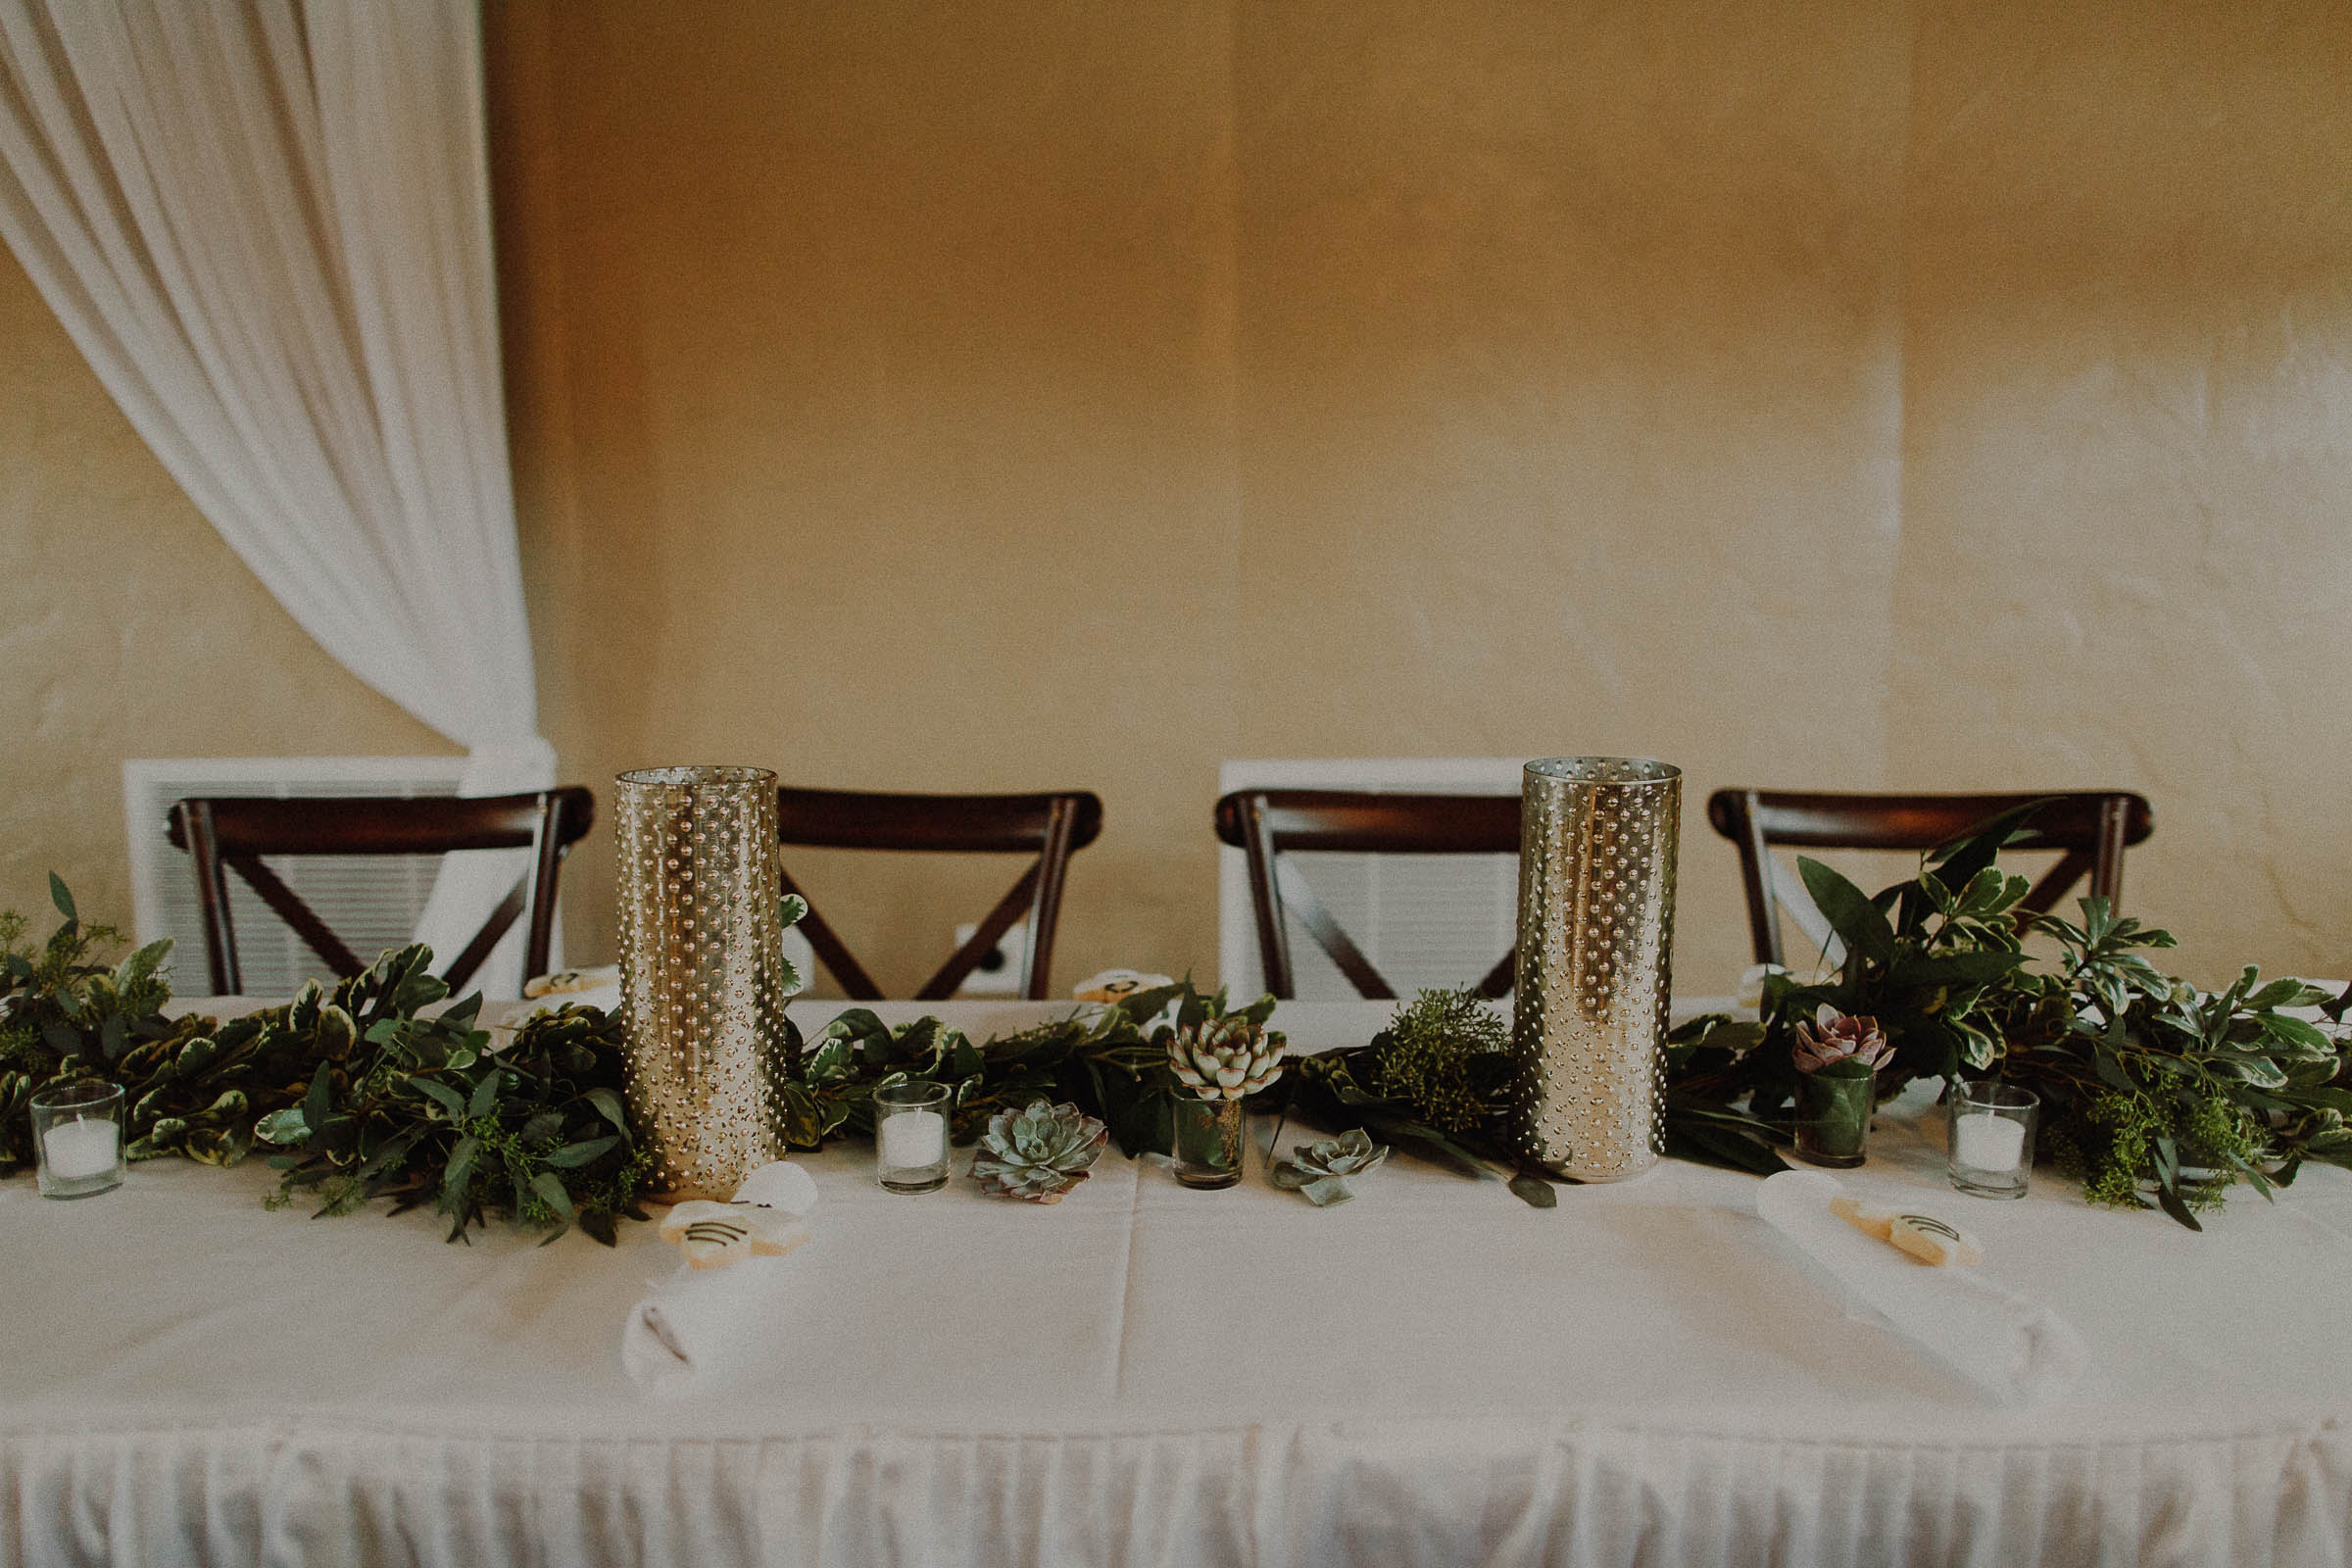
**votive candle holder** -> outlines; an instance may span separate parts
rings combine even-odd
[[[47,1199],[73,1199],[97,1195],[121,1186],[126,1175],[122,1134],[124,1092],[121,1086],[85,1079],[50,1088],[32,1097],[29,1109],[38,1158],[36,1178],[38,1192]]]
[[[949,1085],[910,1081],[876,1089],[873,1100],[878,1183],[888,1191],[905,1194],[929,1193],[946,1185],[949,1167]]]
[[[1975,1196],[1997,1199],[2021,1199],[2028,1189],[2039,1101],[2034,1093],[2005,1084],[1986,1081],[1957,1083],[1947,1098],[1949,1141],[1948,1179],[1955,1190]]]

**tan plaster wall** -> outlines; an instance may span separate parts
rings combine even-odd
[[[2130,859],[2126,905],[2175,928],[2192,973],[2216,979],[2239,961],[2332,975],[2352,971],[2352,821],[2343,781],[2352,758],[2352,10],[2322,0],[2236,8],[2169,2],[2128,7],[1982,4],[1922,8],[1905,209],[1906,319],[1903,530],[1889,781],[1970,787],[2029,776],[2071,786],[2125,782],[2156,803],[2158,834]]]
[[[617,768],[679,760],[757,761],[805,784],[945,790],[1093,787],[1108,802],[1109,828],[1072,871],[1060,970],[1072,977],[1122,955],[1213,964],[1214,856],[1205,829],[1217,762],[1236,740],[1240,523],[1234,476],[1231,19],[1214,4],[1077,11],[1023,6],[909,8],[835,5],[512,6],[493,11],[490,76],[511,381],[547,727],[572,773],[604,787]],[[950,923],[984,911],[1018,865],[920,866],[800,854],[789,864],[888,987],[909,990],[947,954]],[[600,835],[567,875],[578,951],[610,951],[611,840]]]
[[[1897,533],[1899,240],[1906,28],[1899,10],[1865,4],[1822,6],[1800,25],[1700,0],[1619,7],[1336,3],[1243,9],[1236,92],[1241,127],[1240,505],[1247,652],[1233,693],[1243,755],[1634,755],[1674,760],[1687,770],[1678,964],[1686,989],[1725,991],[1746,958],[1737,865],[1703,821],[1708,790],[1790,770],[1875,787],[1883,763]]]
[[[574,778],[681,759],[760,760],[807,783],[950,789],[1094,786],[1109,804],[1104,840],[1075,862],[1059,970],[1212,961],[1215,872],[1206,820],[1221,757],[1623,750],[1674,758],[1690,770],[1680,959],[1685,985],[1711,989],[1743,952],[1732,855],[1699,824],[1704,791],[1724,782],[1896,787],[2127,784],[2155,796],[2159,835],[2132,858],[2129,902],[2181,929],[2192,974],[2239,961],[2344,973],[2352,831],[2340,807],[2352,503],[2352,14],[2334,6],[1932,4],[1159,4],[1149,7],[492,0],[486,22],[511,415],[547,724]],[[0,897],[24,905],[54,862],[101,908],[124,907],[117,764],[135,753],[434,749],[432,738],[312,649],[169,484],[10,263],[0,266],[0,487],[13,734]],[[994,867],[868,869],[837,858],[795,864],[892,983],[911,984],[994,890]],[[574,953],[610,950],[611,856],[600,833],[568,875]]]
[[[1687,987],[1720,984],[1744,954],[1733,857],[1699,821],[1712,786],[2139,787],[2157,798],[2159,836],[2132,858],[2131,902],[2181,929],[2191,973],[2240,961],[2342,972],[2352,834],[2334,801],[2344,734],[2347,458],[2352,19],[2339,8],[1845,3],[1157,5],[1152,7],[509,4],[489,24],[513,400],[554,737],[583,777],[653,760],[745,758],[813,783],[942,788],[1097,787],[1110,826],[1074,869],[1061,966],[1207,963],[1215,943],[1207,808],[1224,756],[1608,751],[1674,758],[1690,770],[1680,963]],[[924,872],[814,864],[808,874],[904,985],[943,951],[946,913]],[[574,935],[604,946],[606,863],[588,861]]]
[[[204,521],[115,406],[12,255],[0,246],[0,906],[33,915],[37,932],[49,928],[48,870],[65,876],[85,915],[129,926],[130,910],[120,765],[126,757],[441,753],[451,748],[319,651]],[[202,990],[202,954],[181,955],[182,989]]]
[[[594,6],[494,8],[491,61],[512,386],[553,737],[584,777],[654,760],[741,757],[820,784],[951,788],[1097,787],[1109,805],[1104,840],[1074,866],[1060,966],[1213,963],[1215,865],[1206,826],[1218,760],[1234,755],[1634,750],[1690,762],[1693,793],[1772,762],[1794,732],[1842,777],[1878,781],[1896,534],[1903,20],[1868,6],[1836,11],[1790,36],[1763,14],[1727,28],[1700,3],[1607,15],[1544,6],[1233,8],[1205,3],[1146,8]],[[945,917],[924,874],[812,864],[808,879],[906,985],[943,950]],[[1686,943],[1701,975],[1738,958],[1737,893],[1718,867],[1686,880]],[[1869,670],[1862,691],[1818,650],[1821,593],[1842,601],[1840,647]],[[588,948],[609,940],[596,903],[572,913]]]

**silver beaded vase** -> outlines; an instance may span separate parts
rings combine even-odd
[[[1557,1173],[1583,1181],[1617,1181],[1648,1170],[1662,1151],[1663,1047],[1668,1015],[1681,790],[1680,768],[1650,760],[1568,758],[1531,761],[1524,774],[1514,1036],[1519,1072],[1510,1130],[1519,1152]]]
[[[728,1200],[748,1172],[782,1153],[773,1080],[788,1069],[782,1008],[796,983],[781,948],[776,775],[760,768],[689,766],[626,772],[616,777],[622,989],[628,1103],[654,1162],[651,1188],[672,1197]]]

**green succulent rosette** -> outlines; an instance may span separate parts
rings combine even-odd
[[[1070,1103],[1051,1103],[1040,1098],[1021,1109],[1001,1111],[989,1120],[971,1168],[971,1177],[989,1194],[1053,1204],[1086,1179],[1109,1137],[1105,1124]]]

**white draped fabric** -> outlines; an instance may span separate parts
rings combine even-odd
[[[983,1198],[965,1177],[914,1199],[879,1190],[868,1145],[814,1155],[813,1239],[778,1263],[739,1340],[685,1392],[648,1393],[623,1371],[623,1328],[648,1286],[678,1265],[650,1225],[624,1226],[618,1250],[500,1230],[452,1248],[430,1214],[318,1220],[261,1208],[270,1172],[150,1162],[117,1195],[46,1203],[24,1178],[0,1184],[0,1274],[15,1320],[40,1326],[37,1348],[0,1359],[0,1561],[779,1564],[1755,1565],[2343,1565],[2352,1537],[2352,1371],[2340,1307],[2352,1286],[2352,1175],[2314,1167],[2273,1205],[2244,1193],[2194,1236],[2160,1215],[2094,1210],[2055,1179],[2014,1203],[1964,1199],[1946,1187],[1933,1118],[1883,1116],[1869,1164],[1842,1177],[1861,1198],[1954,1218],[1984,1242],[1984,1274],[2078,1324],[2092,1361],[2062,1399],[2000,1406],[1861,1306],[1755,1212],[1755,1178],[1670,1161],[1633,1183],[1564,1190],[1548,1213],[1422,1160],[1395,1157],[1347,1203],[1321,1210],[1251,1176],[1228,1193],[1196,1193],[1112,1152],[1055,1207]],[[1388,1017],[1386,1004],[1298,1004],[1280,1014],[1297,1049],[1361,1042]],[[931,1009],[978,1037],[1033,1021],[1044,1008],[961,1004]],[[812,1033],[831,1008],[802,1003],[794,1012]]]
[[[472,0],[304,4],[297,0],[0,0],[0,231],[125,415],[209,520],[298,622],[359,678],[474,754],[469,794],[552,784],[554,756],[539,734],[502,414],[476,11]],[[446,954],[461,946],[520,871],[514,856],[453,856],[420,934]]]

